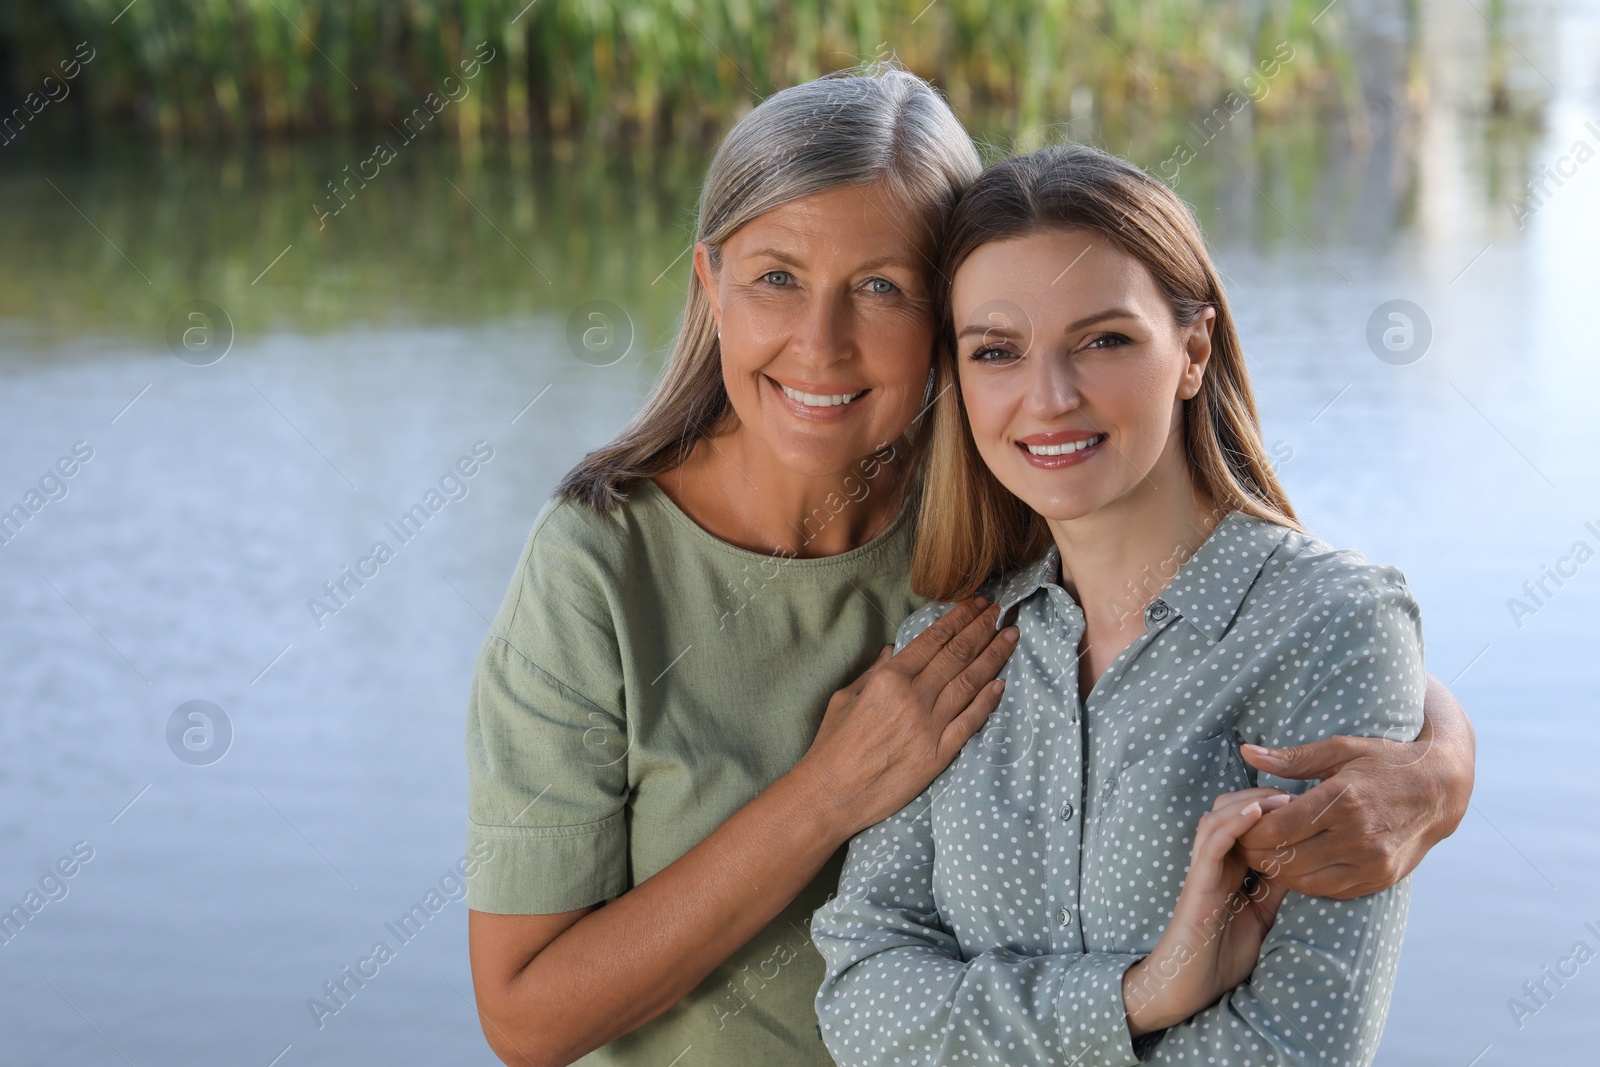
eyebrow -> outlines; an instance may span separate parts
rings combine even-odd
[[[805,264],[793,254],[774,247],[763,247],[747,253],[740,258],[746,260],[756,258],[768,258],[798,268],[804,268]],[[891,253],[872,258],[857,266],[856,270],[870,270],[889,265],[901,267],[910,270],[918,269],[916,263],[901,256]]]
[[[883,266],[896,266],[915,271],[920,269],[918,262],[893,254],[887,254],[866,261],[859,266],[859,270],[868,270]]]
[[[1120,318],[1137,318],[1133,312],[1119,307],[1108,309],[1085,316],[1068,325],[1063,332],[1072,333],[1103,321]],[[971,335],[995,335],[1005,337],[1016,337],[1016,332],[1007,327],[990,324],[972,323],[961,329],[956,338],[961,339]]]
[[[803,267],[803,263],[792,255],[779,249],[771,247],[765,247],[746,253],[741,259],[764,258],[773,259],[793,267]]]

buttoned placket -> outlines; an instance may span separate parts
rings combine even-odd
[[[1067,702],[1068,716],[1055,716],[1058,749],[1043,769],[1047,780],[1046,795],[1050,813],[1047,840],[1050,861],[1059,860],[1059,875],[1050,888],[1046,920],[1053,952],[1080,953],[1085,951],[1081,918],[1081,846],[1085,815],[1084,790],[1087,769],[1086,722],[1077,699]],[[1058,691],[1077,693],[1078,651],[1084,630],[1084,617],[1078,605],[1060,585],[1046,584],[1042,589],[1046,602],[1041,613],[1050,639],[1061,643],[1069,675]]]
[[[1138,658],[1157,638],[1163,630],[1180,616],[1158,597],[1143,612],[1145,623],[1144,631],[1115,657],[1092,687],[1082,711],[1082,716],[1086,721],[1094,710],[1104,706],[1123,675],[1127,673]]]
[[[1065,644],[1071,676],[1060,690],[1072,695],[1067,729],[1057,735],[1061,746],[1054,758],[1042,762],[1048,785],[1046,793],[1051,813],[1047,835],[1048,861],[1060,857],[1061,881],[1049,888],[1047,922],[1053,952],[1082,953],[1085,947],[1079,902],[1082,898],[1082,838],[1089,831],[1090,821],[1104,818],[1102,807],[1115,789],[1115,777],[1106,779],[1096,799],[1088,796],[1091,712],[1105,704],[1117,681],[1178,614],[1158,598],[1144,609],[1145,631],[1119,653],[1091,689],[1087,702],[1079,698],[1080,647],[1087,624],[1080,606],[1063,587],[1048,582],[1042,588],[1048,603],[1044,619],[1049,637]],[[1101,724],[1102,731],[1112,724]]]

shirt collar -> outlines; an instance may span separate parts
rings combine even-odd
[[[1156,597],[1215,643],[1221,640],[1237,616],[1243,600],[1273,553],[1291,531],[1286,527],[1234,511],[1225,516],[1195,554],[1179,570],[1168,586]]]
[[[1290,532],[1288,528],[1234,510],[1222,519],[1196,553],[1185,562],[1157,598],[1214,642],[1221,640],[1236,617],[1245,596],[1254,583],[1268,559]],[[1059,550],[1052,544],[1040,559],[1001,578],[993,598],[1000,604],[998,630],[1012,609],[1040,589],[1057,582],[1059,575]]]
[[[1001,578],[998,589],[992,598],[999,603],[1000,610],[995,629],[1001,629],[1011,609],[1045,586],[1056,583],[1059,576],[1059,552],[1056,546],[1052,543],[1043,557],[1031,564],[1026,565]]]

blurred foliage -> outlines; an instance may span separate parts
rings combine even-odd
[[[0,247],[13,253],[0,260],[0,352],[66,358],[93,351],[97,334],[114,350],[164,351],[167,316],[186,300],[207,299],[226,307],[242,336],[495,321],[548,338],[559,337],[572,310],[588,300],[610,299],[632,316],[640,352],[658,355],[671,339],[688,280],[695,199],[707,160],[706,147],[694,141],[645,141],[620,152],[611,138],[575,139],[563,149],[534,142],[489,142],[474,152],[450,141],[404,146],[396,137],[397,157],[331,217],[328,184],[371,153],[371,139],[355,135],[299,141],[176,146],[98,141],[89,151],[67,153],[40,141],[0,149]],[[1381,182],[1312,116],[1290,116],[1246,130],[1240,123],[1183,168],[1179,189],[1213,237],[1308,256],[1308,269],[1338,280],[1307,244],[1382,247],[1406,224],[1414,185],[1409,167]],[[1133,159],[1153,168],[1172,146],[1155,133],[1126,145]]]
[[[757,6],[747,0],[452,0],[187,0],[37,0],[25,7],[0,3],[0,98],[33,92],[82,54],[70,92],[12,140],[0,132],[0,246],[16,253],[0,264],[0,349],[77,352],[92,334],[162,350],[167,316],[185,300],[208,299],[226,307],[243,335],[496,319],[547,334],[584,300],[612,299],[636,320],[640,350],[659,354],[681,312],[695,197],[714,135],[771,89],[888,54],[945,88],[963,121],[996,152],[1061,134],[1105,144],[1174,185],[1213,235],[1301,251],[1326,243],[1382,246],[1406,223],[1416,182],[1403,125],[1370,156],[1361,151],[1368,111],[1388,97],[1400,113],[1425,95],[1417,0],[1404,0],[1398,31],[1380,38],[1343,21],[1347,4],[1256,2],[927,0]],[[1473,162],[1499,201],[1524,175],[1530,134],[1508,121]],[[1505,67],[1470,55],[1466,83]],[[394,155],[374,172],[375,141]],[[469,78],[460,62],[491,54]],[[1234,114],[1229,95],[1251,100]]]
[[[86,41],[95,54],[74,95],[79,113],[96,124],[136,122],[170,139],[371,129],[401,122],[432,92],[445,97],[464,60],[492,54],[458,101],[441,109],[438,126],[469,145],[483,138],[638,130],[670,135],[717,128],[772,90],[889,54],[945,89],[959,114],[1026,140],[1057,119],[1095,117],[1116,126],[1137,115],[1147,121],[1208,108],[1241,85],[1286,41],[1296,55],[1273,80],[1284,92],[1260,102],[1269,111],[1295,90],[1310,90],[1347,105],[1357,88],[1340,6],[1317,0],[854,0],[848,2],[719,0],[133,0],[42,0],[0,15],[0,92],[10,91],[13,106]]]

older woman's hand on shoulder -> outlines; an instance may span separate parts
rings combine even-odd
[[[808,782],[815,791],[820,810],[831,812],[846,836],[882,821],[912,801],[950,762],[999,705],[1005,682],[995,679],[1016,646],[1016,627],[996,631],[999,608],[980,597],[957,605],[894,655],[887,645],[869,670],[831,698],[813,744],[788,776]]]

